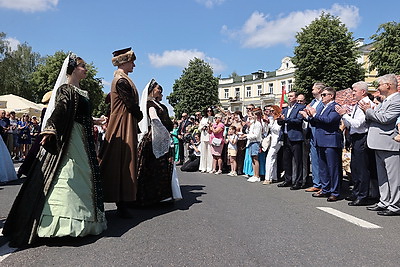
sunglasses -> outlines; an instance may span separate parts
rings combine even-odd
[[[324,97],[328,95],[333,95],[331,94],[323,93],[322,92],[321,97]]]

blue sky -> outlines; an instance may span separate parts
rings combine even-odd
[[[273,71],[279,68],[281,59],[286,56],[292,56],[295,44],[295,34],[325,11],[340,17],[356,38],[363,37],[368,43],[371,35],[375,33],[380,24],[392,21],[399,21],[399,0],[378,1],[364,0],[355,1],[305,0],[298,1],[292,0],[271,1],[261,0],[161,0],[143,1],[121,0],[0,0],[0,31],[5,32],[12,47],[19,43],[26,43],[42,55],[53,55],[57,50],[72,51],[98,67],[98,77],[103,78],[104,91],[109,92],[115,68],[111,63],[111,51],[131,46],[137,55],[136,67],[131,76],[140,92],[153,76],[164,87],[165,95],[170,95],[174,81],[180,77],[189,60],[195,57],[201,58],[213,66],[215,76],[227,77],[233,72],[243,75],[259,70]]]

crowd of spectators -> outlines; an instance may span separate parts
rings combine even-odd
[[[279,188],[287,187],[291,190],[304,190],[317,198],[325,198],[331,203],[345,198],[350,206],[368,206],[367,209],[384,216],[400,215],[400,174],[397,169],[400,164],[400,94],[398,90],[398,81],[393,73],[377,78],[379,95],[373,96],[368,93],[368,85],[363,80],[352,85],[353,105],[341,105],[335,101],[336,91],[322,83],[315,83],[312,88],[313,99],[307,104],[305,96],[294,91],[288,92],[288,101],[282,105],[269,105],[261,108],[252,104],[246,105],[246,115],[239,111],[232,112],[216,106],[209,107],[192,115],[183,113],[180,119],[174,120],[174,127],[171,133],[171,145],[175,150],[174,160],[177,165],[182,165],[181,171],[208,173],[217,175],[244,176],[248,182],[270,185],[276,182]],[[23,114],[21,118],[17,118],[15,112],[0,110],[0,132],[13,160],[24,160],[32,144],[40,133],[40,125],[36,117]],[[94,135],[97,153],[101,146],[105,133],[107,124],[105,118],[100,118],[101,123],[94,124]],[[344,171],[344,155],[351,155],[350,168]]]
[[[288,92],[288,102],[281,107],[274,105],[258,107],[252,104],[247,105],[245,117],[240,111],[233,112],[217,107],[210,107],[191,116],[184,112],[180,120],[176,121],[173,134],[176,154],[174,159],[178,165],[184,165],[183,171],[197,171],[218,175],[225,174],[231,176],[244,175],[249,182],[265,185],[276,183],[279,188],[287,187],[291,190],[304,190],[316,198],[325,198],[331,203],[345,198],[350,206],[368,206],[367,209],[383,216],[400,215],[400,174],[397,169],[400,164],[400,137],[398,127],[400,120],[400,97],[396,75],[388,74],[378,78],[378,95],[374,96],[368,93],[368,84],[362,81],[352,84],[353,105],[335,103],[336,91],[322,83],[314,83],[312,90],[314,99],[307,104],[305,96],[294,91]],[[351,153],[350,170],[343,171],[343,157]],[[185,168],[190,163],[190,169]]]
[[[31,146],[35,141],[40,132],[39,122],[36,116],[32,116],[32,117],[28,114],[23,114],[19,119],[14,111],[8,112],[4,110],[0,110],[0,133],[8,149],[13,160],[18,161],[23,161],[27,155],[28,151],[29,151]]]

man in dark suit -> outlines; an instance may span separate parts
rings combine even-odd
[[[352,179],[354,184],[351,196],[345,198],[350,201],[347,205],[351,206],[359,206],[366,205],[369,203],[367,199],[369,195],[370,177],[373,176],[373,169],[370,165],[375,165],[373,153],[367,146],[367,139],[368,127],[364,113],[357,103],[349,114],[345,107],[336,106],[335,108],[338,113],[342,116],[342,120],[344,124],[349,130],[351,145],[351,162],[350,166]],[[363,101],[374,106],[373,102],[368,98],[368,84],[362,80],[352,85],[352,91],[354,99],[358,101]]]
[[[297,103],[297,92],[291,91],[288,95],[288,100],[289,104],[287,108],[283,109],[282,114],[277,120],[278,124],[282,126],[281,129],[279,140],[283,142],[283,158],[285,175],[284,176],[284,182],[278,185],[278,187],[286,187],[291,186],[290,190],[296,190],[301,189],[303,180],[302,173],[303,166],[302,151],[302,146],[304,139],[302,125],[302,115],[298,112],[305,108],[305,105]],[[293,176],[293,161],[294,161],[296,173]]]
[[[335,107],[338,104],[334,101],[336,92],[333,88],[325,87],[321,95],[324,106],[320,112],[317,112],[315,108],[309,107],[301,114],[304,116],[308,116],[311,125],[315,126],[315,144],[318,152],[319,176],[321,180],[322,190],[313,194],[312,197],[327,197],[328,202],[337,201],[340,193],[341,179],[341,152],[343,145],[343,135],[339,128],[341,119],[341,116],[336,112]]]
[[[184,143],[184,137],[186,133],[187,126],[191,125],[191,121],[189,120],[188,115],[187,113],[182,113],[181,121],[180,122],[178,128],[179,149],[180,154],[179,157],[180,159],[177,165],[181,165],[187,160],[184,156],[188,154],[187,151],[187,147],[185,147]]]
[[[377,215],[388,216],[396,216],[400,215],[400,174],[399,170],[400,162],[400,144],[392,139],[396,136],[396,121],[400,114],[400,94],[397,90],[397,82],[396,75],[392,74],[387,74],[378,78],[378,90],[382,96],[385,96],[385,100],[374,109],[372,109],[370,104],[365,102],[360,101],[359,106],[365,113],[366,119],[369,124],[367,139],[367,143],[370,148],[375,150],[376,161],[378,176],[380,199],[378,204],[367,209],[373,211],[377,211]]]

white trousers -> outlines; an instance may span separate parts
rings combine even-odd
[[[211,152],[211,148],[209,142],[210,141],[202,141],[200,145],[200,161],[199,170],[204,172],[208,172],[212,170],[212,164],[213,160]]]
[[[272,180],[277,181],[277,160],[278,152],[282,144],[279,142],[277,142],[277,143],[273,145],[271,144],[266,157],[266,167],[265,165],[266,171],[265,176],[265,180]]]

